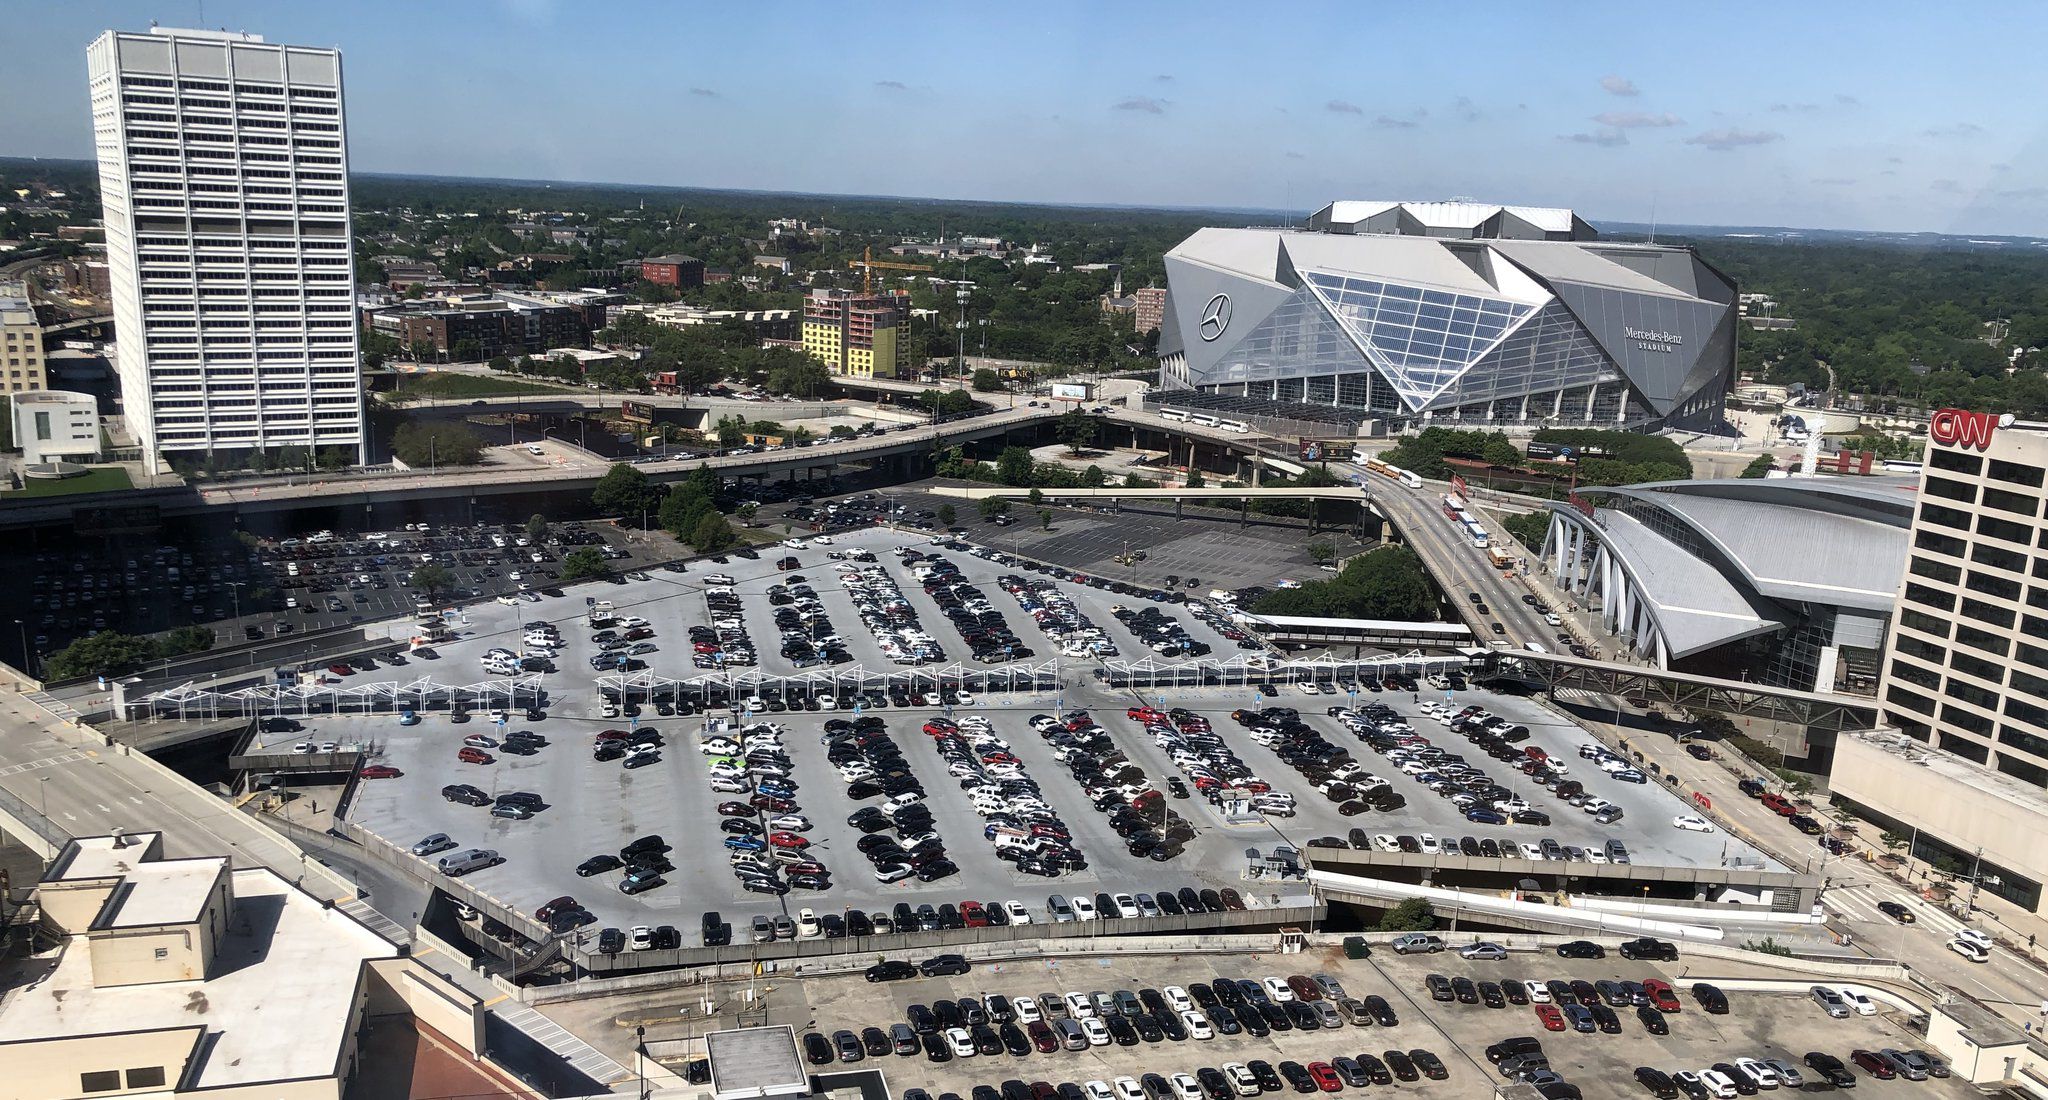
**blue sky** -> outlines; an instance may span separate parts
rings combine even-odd
[[[0,0],[0,16],[19,45],[0,72],[0,155],[91,156],[83,47],[105,27],[219,26],[344,50],[351,160],[358,170],[1007,200],[1311,209],[1332,198],[1450,198],[1573,206],[1592,219],[2048,235],[2048,170],[2040,86],[2027,52],[2048,33],[2048,5],[1970,5],[1965,16],[1928,4],[1293,3],[697,4],[546,0],[115,3]]]

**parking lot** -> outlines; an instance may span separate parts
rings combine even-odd
[[[1325,711],[1354,698],[1203,689],[1164,701],[1208,720],[1243,769],[1298,805],[1294,816],[1239,814],[1202,796],[1197,779],[1124,710],[1161,701],[1095,687],[1092,660],[1066,661],[1061,692],[994,694],[955,706],[862,706],[858,711],[762,710],[753,720],[776,724],[788,788],[763,818],[786,812],[807,816],[805,853],[824,867],[830,888],[773,895],[748,892],[736,875],[718,807],[767,792],[747,781],[737,790],[713,790],[713,763],[698,747],[709,717],[658,713],[604,716],[585,601],[603,598],[622,623],[644,621],[656,650],[633,658],[664,677],[699,675],[686,632],[705,623],[705,581],[712,570],[727,570],[765,672],[797,670],[777,654],[769,585],[817,577],[819,601],[851,651],[876,671],[904,669],[885,658],[843,586],[832,586],[825,553],[876,550],[873,566],[898,580],[924,626],[952,652],[963,645],[892,550],[905,540],[890,531],[870,531],[815,545],[584,588],[538,602],[473,606],[460,640],[435,646],[432,659],[415,654],[402,669],[354,673],[356,677],[466,684],[490,678],[482,662],[489,648],[525,649],[524,634],[537,620],[554,623],[562,639],[544,683],[550,703],[539,722],[517,713],[500,729],[479,714],[460,724],[437,711],[408,726],[391,717],[320,717],[280,740],[374,744],[375,761],[405,774],[361,783],[350,817],[401,847],[440,831],[460,846],[494,849],[505,862],[470,875],[471,884],[525,912],[558,895],[573,895],[604,925],[675,924],[694,947],[696,914],[716,909],[739,929],[753,916],[944,902],[1019,900],[1042,915],[1048,894],[1157,893],[1189,885],[1240,888],[1252,905],[1289,890],[1278,882],[1247,880],[1248,855],[1363,830],[1369,834],[1495,837],[1596,849],[1620,836],[1641,863],[1705,864],[1747,850],[1723,837],[1672,828],[1684,805],[1655,786],[1623,783],[1591,768],[1570,773],[1626,814],[1608,827],[1482,755],[1472,759],[1553,819],[1551,826],[1474,826],[1459,808],[1387,764]],[[821,742],[826,721],[881,718],[905,770],[925,790],[932,831],[956,871],[935,879],[878,882],[849,814],[880,799],[855,795]],[[1002,765],[994,774],[1030,779],[1087,865],[1040,876],[998,858],[970,792],[961,787],[963,753]],[[1286,704],[1300,709],[1301,719],[1404,795],[1400,807],[1348,817],[1272,749],[1241,733],[1233,709]],[[1125,793],[1154,789],[1166,797],[1137,805],[1181,833],[1167,855],[1137,854],[1063,759],[1072,752],[1033,726],[1033,716],[1086,708],[1101,726],[1106,746],[1137,771]],[[664,881],[644,894],[622,895],[617,872],[580,879],[577,865],[650,833],[671,844]],[[1528,700],[1464,690],[1455,701],[1480,704],[1530,729],[1530,741],[1573,763],[1584,733]],[[1023,639],[1039,628],[991,578],[1015,568],[947,550]],[[530,818],[506,818],[440,797],[445,784],[472,784],[490,799],[513,791],[537,794],[543,807]],[[1141,644],[1112,614],[1119,597],[1099,589],[1053,581],[1126,648]],[[664,742],[650,761],[594,760],[593,739],[607,728]],[[466,735],[502,740],[507,730],[538,733],[547,743],[522,756],[486,747],[489,764],[457,761]],[[1463,741],[1423,715],[1411,693],[1362,690],[1356,701],[1382,700],[1449,749]],[[927,720],[950,716],[986,744],[945,746],[920,729]],[[1161,606],[1225,655],[1238,650],[1181,604]],[[783,552],[800,558],[801,570],[776,570]],[[739,739],[743,719],[715,731]]]
[[[1807,1051],[1824,1051],[1847,1060],[1853,1049],[1916,1048],[1923,1042],[1889,1014],[1832,1019],[1799,993],[1729,993],[1727,1014],[1708,1014],[1691,991],[1695,981],[1725,972],[1729,964],[1688,960],[1655,964],[1620,959],[1566,960],[1548,952],[1514,952],[1503,961],[1470,961],[1452,952],[1401,957],[1381,946],[1365,960],[1347,960],[1340,949],[1315,949],[1299,955],[1192,955],[1127,958],[1065,957],[981,965],[968,974],[870,985],[856,976],[780,983],[769,1002],[773,1019],[825,1035],[908,1021],[912,1005],[932,1006],[942,999],[1004,997],[1013,1004],[1021,997],[1180,988],[1205,996],[1225,976],[1242,981],[1319,975],[1334,979],[1347,999],[1383,998],[1395,1024],[1344,1022],[1341,1027],[1217,1035],[1207,1040],[1115,1042],[1082,1050],[983,1055],[935,1063],[922,1052],[877,1057],[895,1095],[916,1089],[968,1097],[976,1085],[999,1087],[1007,1079],[1058,1084],[1187,1073],[1231,1063],[1309,1063],[1370,1054],[1389,1064],[1388,1051],[1429,1051],[1444,1063],[1445,1080],[1402,1081],[1396,1086],[1422,1096],[1468,1097],[1489,1095],[1502,1081],[1485,1048],[1511,1036],[1536,1036],[1552,1070],[1593,1098],[1651,1096],[1632,1077],[1637,1066],[1696,1071],[1741,1058],[1781,1058],[1800,1070],[1812,1089],[1816,1075],[1802,1062]],[[1635,1007],[1619,1007],[1617,1032],[1547,1031],[1532,1007],[1433,1002],[1424,982],[1431,973],[1481,982],[1662,979],[1676,988],[1679,1010],[1657,1014],[1669,1034],[1653,1035]],[[1962,1097],[1964,1088],[1946,1081],[1875,1080],[1854,1069],[1860,1087],[1882,1096]],[[1214,1009],[1197,1008],[1205,1021],[1217,1018]]]
[[[377,533],[333,532],[286,539],[187,536],[176,541],[125,540],[86,552],[51,550],[13,554],[0,589],[27,611],[22,632],[5,640],[9,651],[26,640],[31,651],[47,655],[98,629],[144,634],[195,624],[213,629],[216,647],[411,615],[421,594],[408,581],[427,554],[451,572],[450,585],[434,593],[439,604],[554,586],[561,555],[581,544],[604,548],[621,571],[642,564],[652,544],[626,543],[609,524],[551,524],[537,546],[520,544],[529,538],[523,524],[411,525]]]
[[[1234,512],[1190,507],[1186,518],[1176,521],[1170,501],[1135,501],[1116,511],[1050,505],[1052,528],[1042,529],[1036,508],[1018,500],[1009,514],[1013,522],[1003,527],[981,518],[973,501],[922,491],[915,485],[884,492],[888,500],[905,508],[904,518],[935,523],[936,510],[950,503],[969,538],[1040,561],[1147,585],[1162,585],[1167,575],[1199,581],[1199,590],[1271,586],[1277,579],[1313,580],[1322,575],[1306,549],[1311,542],[1329,542],[1342,559],[1369,548],[1342,530],[1325,527],[1311,538],[1305,523],[1255,515],[1250,525],[1240,528]],[[1145,560],[1122,564],[1114,560],[1120,555],[1144,552]]]

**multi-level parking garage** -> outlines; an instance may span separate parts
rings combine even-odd
[[[531,652],[544,643],[533,624],[554,628],[539,708],[454,718],[448,710],[306,715],[299,728],[258,735],[274,755],[329,741],[370,746],[368,777],[355,780],[343,827],[368,842],[403,851],[438,833],[453,847],[426,853],[414,869],[430,879],[448,854],[488,849],[497,861],[439,882],[528,920],[548,901],[571,896],[596,929],[671,926],[684,949],[701,943],[702,914],[714,911],[743,943],[755,918],[900,916],[899,903],[965,925],[968,899],[996,909],[1014,901],[1038,923],[1057,921],[1050,898],[1160,906],[1161,897],[1233,898],[1242,909],[1203,915],[1215,923],[1294,915],[1313,900],[1295,872],[1329,845],[1408,848],[1454,857],[1462,843],[1516,852],[1527,866],[1603,857],[1619,839],[1638,865],[1712,865],[1746,847],[1672,825],[1689,808],[1655,785],[1618,779],[1576,755],[1586,733],[1533,701],[1464,687],[1448,711],[1412,677],[1420,658],[1284,664],[1231,638],[1235,625],[1197,603],[1147,600],[1056,576],[1004,555],[873,530],[543,599],[475,607],[461,636],[410,662],[446,684],[491,682],[493,649]],[[999,632],[1034,650],[1024,663],[979,662],[941,600],[974,588],[971,630]],[[746,634],[755,664],[701,668],[691,630]],[[1054,838],[1078,858],[1032,864],[1003,854],[996,836],[1011,828]],[[923,794],[907,828],[862,828],[903,789],[879,786],[882,777],[908,777]],[[1474,706],[1515,739],[1494,757],[1445,722]],[[736,868],[756,855],[773,867],[777,832],[801,837],[771,889],[750,886]],[[610,866],[638,837],[662,837],[661,859],[640,859],[642,893],[619,889],[631,867]],[[842,660],[783,657],[781,610],[800,610],[804,642]],[[1170,621],[1188,651],[1169,657],[1154,650],[1159,624],[1134,626],[1142,609]],[[1526,769],[1532,745],[1563,766],[1540,782]],[[1483,805],[1457,796],[1483,780],[1501,788]],[[908,630],[935,642],[921,657],[899,647]],[[442,796],[449,786],[474,787],[476,805]],[[1505,821],[1468,814],[1504,801]],[[1336,777],[1354,783],[1358,798],[1329,786]],[[1194,671],[1172,688],[1162,670]]]

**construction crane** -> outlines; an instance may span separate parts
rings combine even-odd
[[[849,269],[859,269],[863,271],[863,294],[872,294],[872,270],[879,269],[905,271],[930,272],[937,269],[929,265],[911,264],[897,262],[877,261],[872,260],[872,248],[864,249],[863,259],[849,262]]]

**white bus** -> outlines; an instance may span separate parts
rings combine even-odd
[[[1216,426],[1225,431],[1242,434],[1250,433],[1250,428],[1246,422],[1231,420],[1217,420]]]
[[[1463,525],[1466,532],[1470,537],[1473,547],[1480,549],[1486,549],[1489,543],[1488,535],[1484,528],[1475,522],[1468,521]]]
[[[1187,421],[1190,415],[1187,411],[1170,408],[1162,408],[1159,414],[1161,418],[1172,421],[1183,422]]]
[[[1218,427],[1219,421],[1215,416],[1198,412],[1189,414],[1188,420],[1200,426],[1211,427]]]

